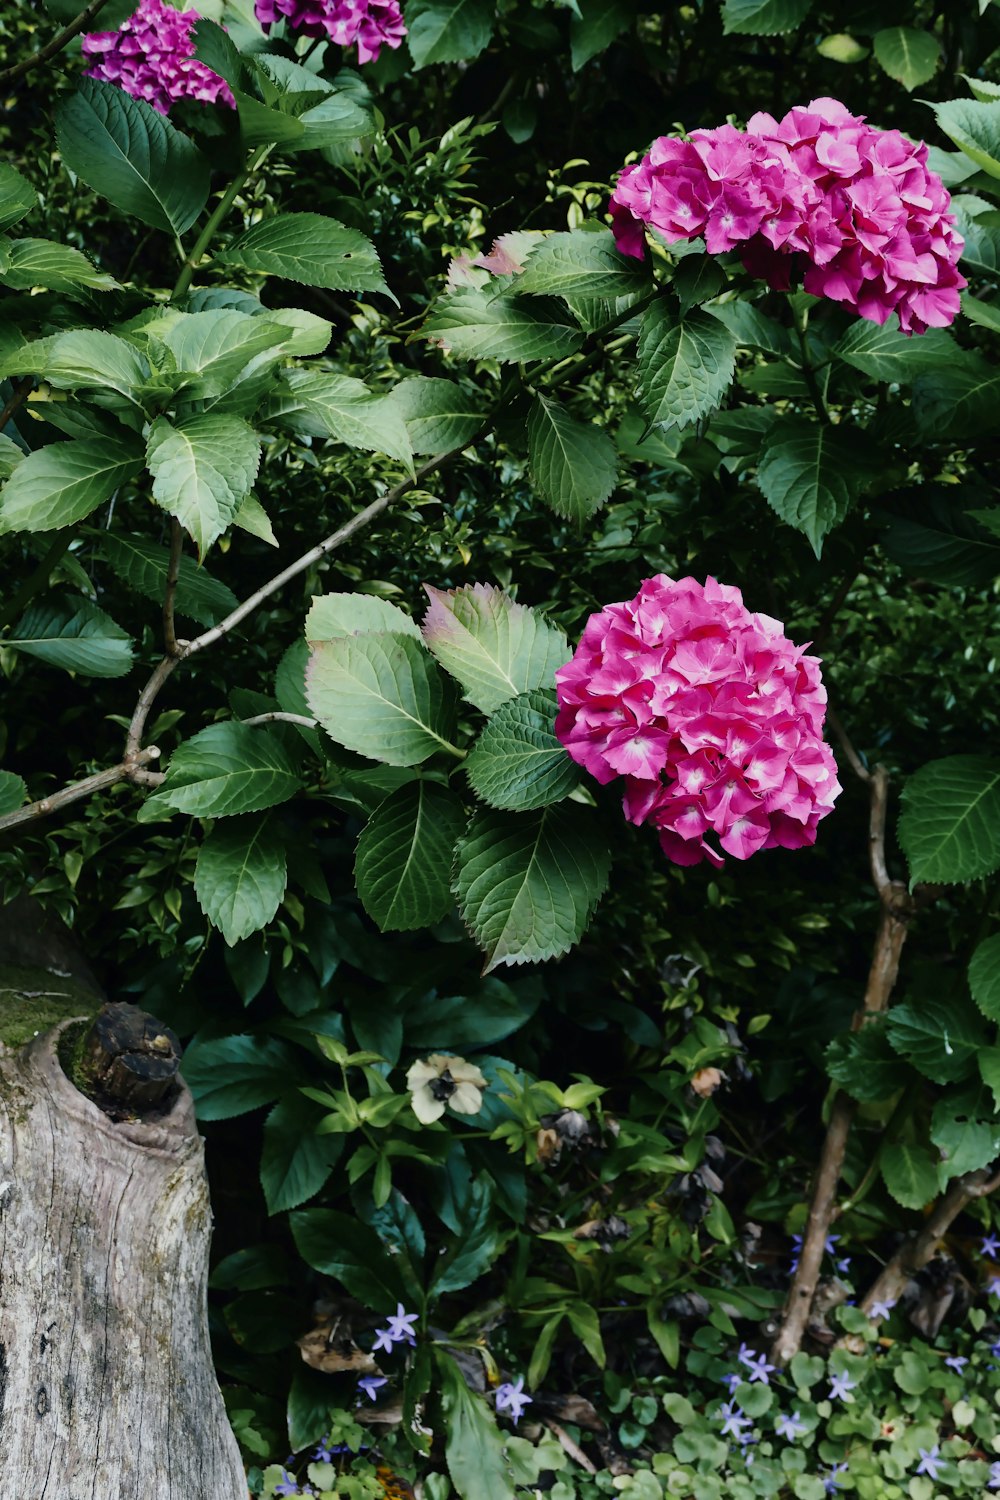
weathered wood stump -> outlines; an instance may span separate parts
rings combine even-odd
[[[244,1471],[213,1370],[207,1325],[206,1290],[211,1219],[202,1149],[189,1093],[176,1076],[176,1038],[131,1006],[106,1006],[95,1026],[64,1020],[19,1048],[0,1043],[0,1465],[3,1493],[29,1500],[247,1500]],[[64,1071],[59,1052],[107,1110],[79,1090]],[[40,991],[55,989],[52,973],[38,970]]]

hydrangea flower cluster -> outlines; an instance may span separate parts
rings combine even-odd
[[[89,33],[82,38],[82,55],[93,63],[86,76],[118,85],[132,96],[146,101],[165,115],[175,101],[186,98],[207,102],[220,102],[234,108],[232,93],[222,78],[194,57],[193,25],[201,18],[196,10],[179,11],[161,0],[141,0],[136,10],[116,31]]]
[[[344,48],[357,44],[359,62],[363,64],[377,59],[383,45],[396,50],[407,33],[398,0],[255,0],[255,15],[266,30],[283,20],[290,29],[315,37],[325,36]]]
[[[875,130],[835,99],[821,98],[789,111],[780,122],[764,112],[753,115],[744,133],[730,125],[692,132],[689,140],[658,137],[647,156],[620,175],[610,203],[615,238],[623,253],[643,258],[645,224],[653,226],[669,244],[702,235],[711,255],[739,248],[746,268],[780,291],[789,288],[793,272],[804,269],[804,290],[845,304],[860,316],[882,325],[895,310],[906,334],[949,325],[959,312],[959,291],[967,284],[956,268],[965,242],[955,230],[949,195],[939,177],[927,168],[927,145],[912,142],[896,130]]]
[[[554,730],[571,757],[603,784],[624,778],[624,813],[633,824],[652,823],[667,857],[679,865],[724,862],[705,837],[715,834],[723,850],[742,860],[767,847],[798,848],[815,842],[817,823],[830,811],[840,790],[834,758],[822,737],[826,698],[817,660],[787,639],[778,620],[746,610],[739,590],[708,577],[706,583],[657,575],[644,582],[633,600],[609,605],[590,617],[572,661],[556,671],[559,711]]]

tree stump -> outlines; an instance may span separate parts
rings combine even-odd
[[[190,1095],[176,1074],[172,1036],[129,1005],[106,1008],[93,1031],[66,1019],[18,1049],[0,1045],[0,1458],[5,1490],[29,1500],[247,1500],[245,1473],[213,1371],[207,1322],[206,1293],[211,1217],[202,1150]],[[114,1098],[116,1079],[134,1092],[108,1114],[71,1082],[59,1059],[70,1043],[82,1076],[90,1079],[97,1099]]]

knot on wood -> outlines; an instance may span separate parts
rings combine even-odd
[[[128,1003],[117,1002],[104,1005],[83,1040],[80,1059],[82,1077],[75,1080],[110,1118],[118,1120],[159,1109],[169,1102],[176,1089],[181,1047],[175,1034],[154,1017]]]

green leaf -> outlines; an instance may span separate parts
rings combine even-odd
[[[18,809],[27,800],[28,794],[26,785],[21,777],[9,771],[0,770],[0,815],[5,815]],[[0,189],[4,180],[0,176]]]
[[[1000,307],[964,292],[961,295],[962,311],[969,320],[994,332],[1000,332]]]
[[[919,1209],[936,1197],[938,1190],[937,1164],[925,1147],[913,1144],[885,1142],[879,1154],[879,1164],[886,1187],[894,1199],[904,1208]]]
[[[50,665],[91,677],[113,678],[125,675],[131,668],[133,656],[132,643],[126,632],[101,610],[87,600],[75,599],[71,602],[46,602],[34,604],[24,615],[10,636],[3,643]]]
[[[28,343],[0,362],[2,375],[39,374],[58,389],[94,388],[114,391],[134,402],[137,389],[149,380],[149,367],[140,353],[128,342],[110,333],[99,330],[77,329]]]
[[[376,395],[362,381],[352,377],[302,369],[284,371],[283,380],[268,409],[273,417],[294,416],[296,430],[315,436],[331,438],[362,450],[383,453],[404,463],[412,470],[412,448],[405,421],[392,395]]]
[[[430,601],[422,626],[425,642],[444,667],[461,683],[467,700],[489,715],[507,700],[534,688],[553,688],[555,671],[572,656],[564,634],[535,611],[514,601],[494,585],[476,584],[445,591],[425,585]]]
[[[47,531],[60,529],[83,519],[112,496],[120,486],[137,475],[143,467],[142,457],[128,441],[79,439],[50,445],[29,454],[17,467],[0,492],[0,531]]]
[[[180,373],[185,377],[175,385],[191,400],[217,396],[228,389],[250,363],[266,353],[270,358],[262,364],[275,362],[284,356],[293,340],[294,331],[282,324],[279,317],[253,316],[233,309],[218,308],[185,314],[174,313],[162,331],[154,323],[145,329],[170,356],[171,373]]]
[[[453,688],[416,640],[407,634],[391,633],[334,638],[313,647],[305,683],[311,711],[334,741],[371,758],[398,766],[416,765],[443,748],[454,753],[450,742],[456,720]]]
[[[710,314],[725,325],[734,336],[738,348],[758,349],[763,352],[781,356],[792,354],[792,344],[790,331],[763,312],[757,304],[742,300],[713,305]]]
[[[533,483],[544,499],[558,515],[582,524],[604,504],[614,489],[617,478],[617,455],[614,443],[603,430],[592,423],[579,421],[554,402],[539,394],[532,403],[528,418],[528,443],[529,465]]]
[[[315,1128],[322,1116],[322,1111],[313,1103],[302,1096],[293,1094],[281,1101],[269,1114],[264,1126],[260,1170],[260,1177],[269,1215],[274,1215],[297,1207],[322,1189],[343,1148],[343,1137],[332,1134],[316,1135]]]
[[[540,299],[527,302],[494,290],[463,287],[438,300],[423,327],[423,334],[455,355],[476,360],[491,358],[504,362],[523,362],[566,357],[580,349],[584,335],[558,302],[547,303]]]
[[[817,45],[817,53],[821,56],[841,64],[850,65],[861,61],[868,56],[870,49],[857,41],[857,39],[848,33],[836,33],[825,36]]]
[[[593,826],[592,815],[581,807],[566,804],[531,814],[512,815],[490,811],[476,813],[458,847],[454,887],[463,919],[486,954],[485,973],[502,964],[537,962],[564,954],[579,940],[607,884],[611,855]]]
[[[979,1052],[978,1061],[980,1074],[983,1081],[992,1093],[996,1111],[1000,1114],[1000,1047],[994,1046],[984,1048]]]
[[[324,1275],[333,1277],[367,1307],[383,1312],[393,1309],[404,1293],[398,1270],[376,1231],[353,1215],[327,1209],[313,1208],[292,1213],[289,1222],[298,1252],[307,1265]]]
[[[741,34],[759,36],[781,35],[794,31],[803,23],[811,8],[812,0],[724,0],[723,10],[724,34]]]
[[[181,744],[170,757],[165,780],[155,795],[147,799],[138,821],[147,822],[166,808],[197,817],[222,817],[257,811],[285,802],[303,786],[295,757],[290,748],[298,742],[279,725],[248,726],[236,721],[213,723]]]
[[[935,117],[940,128],[965,154],[990,176],[1000,179],[1000,100],[988,103],[965,99],[957,99],[934,105]]]
[[[503,1439],[482,1397],[470,1390],[462,1372],[449,1353],[436,1345],[434,1351],[439,1373],[447,1468],[460,1500],[504,1500],[515,1495],[515,1481],[505,1457]]]
[[[115,290],[120,285],[113,277],[96,269],[86,256],[72,247],[44,239],[24,238],[11,243],[9,261],[0,275],[0,281],[13,288],[27,290],[40,286],[55,291],[71,294],[81,287],[99,291]]]
[[[203,1120],[221,1120],[244,1114],[274,1100],[287,1091],[296,1078],[293,1053],[286,1044],[271,1037],[242,1034],[194,1041],[186,1050],[181,1067],[184,1079],[193,1094],[199,1118]]]
[[[487,1271],[502,1249],[503,1239],[496,1224],[497,1216],[490,1179],[485,1175],[472,1182],[461,1213],[459,1226],[453,1247],[438,1263],[429,1288],[429,1296],[436,1297],[468,1287]]]
[[[805,535],[819,558],[826,535],[845,518],[857,493],[871,476],[871,467],[864,448],[859,447],[859,430],[827,426],[799,417],[787,417],[777,422],[765,438],[757,471],[757,484],[770,505],[782,519]]]
[[[263,220],[232,240],[226,249],[215,256],[218,262],[333,290],[388,292],[377,253],[368,237],[332,218],[316,213],[280,213]]]
[[[451,790],[426,780],[404,785],[379,805],[359,837],[355,865],[355,876],[359,898],[381,931],[408,930],[432,925],[448,915],[454,903],[450,887],[450,870],[454,846],[464,821],[462,806]]]
[[[573,1330],[599,1368],[603,1369],[606,1362],[606,1355],[600,1328],[599,1316],[596,1308],[583,1302],[576,1302],[569,1305],[566,1310],[567,1318]]]
[[[230,946],[263,927],[273,918],[284,894],[287,879],[286,842],[276,826],[269,823],[267,816],[249,815],[215,824],[201,846],[196,865],[194,888],[201,909]]]
[[[232,87],[239,86],[244,72],[244,60],[235,43],[223,27],[206,18],[199,18],[191,31],[191,38],[194,43],[194,56],[222,78]]]
[[[209,164],[193,142],[144,100],[135,99],[118,86],[83,77],[76,94],[58,103],[55,112],[59,151],[65,166],[116,207],[151,227],[181,235],[189,229],[206,204],[209,191]]]
[[[94,536],[99,549],[116,575],[137,592],[161,604],[165,594],[170,555],[168,549],[126,533],[103,531]],[[209,575],[190,558],[182,555],[175,597],[175,610],[205,626],[213,626],[238,606],[238,599],[225,584]]]
[[[464,766],[475,794],[492,807],[520,811],[536,809],[564,799],[579,782],[579,771],[554,733],[557,704],[554,692],[533,689],[505,702],[496,711],[481,733]]]
[[[377,596],[358,593],[333,593],[314,597],[305,622],[305,639],[312,643],[353,635],[390,632],[409,635],[418,640],[422,639],[420,629],[412,617],[390,602]]]
[[[0,480],[7,479],[24,459],[26,455],[20,446],[11,438],[0,432]]]
[[[246,495],[240,503],[232,518],[232,524],[237,527],[275,547],[279,545],[268,517],[256,496],[251,493]]]
[[[37,193],[28,181],[12,166],[5,162],[0,162],[0,232],[18,222],[37,205],[38,199]]]
[[[1000,1022],[1000,933],[979,943],[969,964],[969,980],[972,997],[983,1014],[993,1021]]]
[[[911,338],[889,324],[879,325],[858,318],[834,347],[833,353],[850,365],[877,381],[908,383],[919,374],[940,369],[963,357],[951,335],[942,329],[928,329],[926,334]]]
[[[715,257],[708,255],[689,254],[684,257],[675,268],[671,283],[672,289],[679,302],[682,315],[719,294],[727,285],[726,276],[719,266]]]
[[[238,417],[202,413],[171,422],[166,417],[157,418],[150,429],[147,448],[147,463],[153,478],[152,493],[158,504],[176,517],[195,541],[201,557],[231,523],[241,503],[256,480],[261,450],[259,441],[249,425]]]
[[[930,1136],[943,1158],[940,1174],[940,1183],[989,1166],[1000,1153],[1000,1121],[997,1117],[990,1090],[977,1079],[957,1093],[952,1091],[937,1102],[931,1116]]]
[[[894,1049],[933,1082],[941,1084],[954,1081],[968,1074],[975,1066],[977,1053],[985,1044],[985,1029],[980,1018],[964,997],[947,999],[929,993],[893,1006],[887,1020],[887,1035]]]
[[[735,373],[736,338],[718,319],[699,309],[677,321],[665,299],[652,304],[642,315],[638,355],[641,404],[650,424],[686,426],[717,408]]]
[[[403,418],[414,454],[426,455],[442,453],[469,445],[481,431],[485,419],[480,399],[476,394],[468,394],[455,382],[434,377],[414,376],[399,383],[387,397]]]
[[[899,510],[894,513],[880,543],[889,557],[910,574],[944,586],[988,586],[1000,573],[1000,541],[979,523],[969,508],[975,501],[975,492],[961,486],[928,484],[898,493],[893,499]]]
[[[913,381],[912,414],[920,432],[928,442],[938,442],[946,438],[980,440],[989,434],[1000,393],[1000,372],[980,355],[967,353],[948,368],[919,374]]]
[[[411,0],[406,16],[408,30],[407,41],[416,69],[435,63],[464,61],[478,56],[489,43],[494,29],[495,8],[491,0]]]
[[[889,1098],[907,1083],[910,1075],[905,1065],[891,1047],[887,1037],[884,1022],[869,1022],[860,1030],[835,1039],[827,1047],[825,1058],[828,1075],[851,1097],[863,1102],[873,1102]]]
[[[886,74],[904,86],[908,92],[932,78],[940,60],[940,47],[935,37],[927,31],[901,26],[893,26],[877,31],[873,38],[873,48],[876,59]]]
[[[992,207],[983,200],[967,194],[962,194],[952,198],[951,209],[956,218],[956,226],[965,242],[959,265],[967,275],[993,277],[1000,266],[1000,230],[988,219],[980,219],[978,215],[984,213],[992,214]]]
[[[1000,865],[1000,761],[984,757],[960,755],[929,762],[908,779],[902,793],[903,810],[899,822],[899,840],[908,861],[911,882],[962,883],[992,874]]]
[[[525,983],[511,985],[494,976],[486,976],[464,993],[456,995],[421,995],[407,1011],[404,1020],[406,1042],[409,1047],[450,1052],[489,1046],[508,1037],[523,1027],[537,1010],[542,997],[540,988],[529,978]]]
[[[524,270],[515,283],[518,293],[544,294],[572,298],[614,298],[645,293],[650,288],[650,274],[647,266],[617,251],[611,230],[601,229],[597,231],[578,229],[553,234],[542,239],[529,254]]]
[[[576,73],[591,59],[605,50],[634,20],[636,7],[627,0],[578,0],[577,11],[570,23],[572,69]]]

